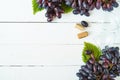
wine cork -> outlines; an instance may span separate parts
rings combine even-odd
[[[75,27],[80,30],[85,30],[85,28],[80,24],[76,24],[76,26]]]
[[[86,31],[81,33],[80,33],[77,35],[79,39],[83,38],[88,36],[88,32]]]

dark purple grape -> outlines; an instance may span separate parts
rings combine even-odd
[[[95,65],[93,65],[93,71],[95,74],[97,70],[97,66]]]
[[[112,74],[108,75],[111,77],[109,78],[115,78],[116,76]]]
[[[90,6],[93,2],[93,0],[87,0],[87,1]]]
[[[119,51],[119,47],[115,47],[115,49]]]
[[[63,17],[61,15],[61,13],[58,13],[57,17],[59,18]]]
[[[108,75],[104,74],[102,78],[102,80],[108,80]]]
[[[97,69],[101,74],[103,70],[101,65],[99,64],[97,68]]]
[[[83,65],[82,64],[81,69],[82,69],[87,66]]]
[[[77,76],[80,77],[83,75],[80,73],[76,73]]]
[[[54,19],[52,18],[48,18],[47,21],[50,22]]]
[[[49,14],[47,13],[45,13],[45,17],[49,17]]]
[[[42,8],[42,4],[38,4],[40,5],[37,7]]]
[[[84,76],[88,76],[88,72],[87,74],[84,70],[79,70],[79,74],[80,73]]]
[[[106,58],[106,56],[105,55],[101,55],[100,58],[100,60],[105,60]]]
[[[107,50],[111,53],[115,52],[114,51],[114,47],[111,47]],[[111,7],[110,6],[110,4],[107,4],[107,8]]]
[[[112,59],[112,55],[110,53],[106,53],[105,55],[108,60],[111,60]]]
[[[89,2],[86,2],[86,6],[84,8],[88,10],[89,10],[89,6],[90,7],[88,3]]]
[[[94,74],[90,74],[88,75],[94,79],[96,79],[96,75]]]
[[[58,2],[58,0],[50,0],[53,2]]]
[[[118,64],[120,64],[120,56],[118,59]]]
[[[94,59],[90,58],[89,61],[91,64],[94,64],[95,60],[94,62]]]
[[[120,70],[120,64],[117,64],[117,69]]]
[[[90,6],[89,10],[93,10],[95,7],[95,2],[93,2]]]
[[[117,68],[118,67],[114,65],[112,68],[112,69],[114,72]]]
[[[101,0],[97,0],[96,5],[96,9],[100,9],[101,5]]]
[[[104,72],[105,75],[106,73],[108,76],[109,73],[109,69],[104,69],[103,73]]]
[[[75,14],[75,15],[80,13],[80,11],[78,10],[73,10],[73,14]]]
[[[90,16],[90,13],[89,12],[85,12],[85,16]]]
[[[114,53],[115,57],[119,58],[119,51],[116,50]]]
[[[87,10],[83,9],[80,11],[80,15],[84,15],[84,14],[86,11]]]
[[[76,1],[74,1],[71,6],[71,7],[75,9],[77,6],[77,5]]]
[[[112,5],[112,6],[116,8],[120,5],[116,2],[113,2]]]
[[[93,65],[88,61],[86,64],[87,68],[91,70],[92,70]]]
[[[43,5],[42,3],[42,7],[45,8],[49,5],[45,2],[44,3]]]
[[[78,0],[78,6],[81,7],[82,5],[83,0]]]
[[[108,7],[108,11],[111,12],[113,9],[112,5],[109,9]]]
[[[84,0],[82,4],[82,5],[85,9],[89,9],[89,5],[87,1]]]
[[[107,10],[107,6],[108,5],[104,4],[103,3],[102,8],[105,12]]]
[[[88,23],[85,21],[81,21],[81,25],[85,27],[88,27]],[[93,51],[87,50],[86,49],[86,54],[91,54],[92,52]]]
[[[83,0],[82,5],[86,10],[86,5],[87,5],[85,0]]]
[[[101,65],[103,65],[103,68],[108,68],[109,66],[110,65],[106,62],[105,62]]]
[[[107,53],[106,49],[102,49],[102,53],[105,54],[103,53]]]
[[[117,58],[115,56],[112,60],[112,62],[113,64],[117,64]]]
[[[92,71],[85,66],[85,67],[80,68],[85,71],[85,72],[89,74],[90,73],[92,73]]]
[[[71,6],[72,3],[68,0],[67,2],[66,0],[66,5]]]
[[[41,4],[43,0],[36,0],[37,3]]]
[[[88,76],[88,80],[92,80],[92,77]]]

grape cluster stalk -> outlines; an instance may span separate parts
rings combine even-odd
[[[92,52],[93,51],[86,51],[86,54],[91,56],[91,57],[87,62],[85,65],[81,66],[81,70],[80,68],[78,73],[75,74],[79,77],[79,80],[116,80],[114,79],[118,76],[120,76],[120,58],[119,47],[110,47],[106,46],[105,49],[102,50],[102,54],[99,58],[99,61],[96,61],[94,56]]]

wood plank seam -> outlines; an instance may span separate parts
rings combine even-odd
[[[12,65],[0,65],[0,67],[11,67],[15,68],[16,67],[72,67],[81,66],[79,65],[14,65],[10,64]]]
[[[76,22],[45,22],[33,21],[0,21],[0,23],[78,23]],[[108,24],[112,22],[105,21],[103,22],[88,22],[91,23],[103,23]]]

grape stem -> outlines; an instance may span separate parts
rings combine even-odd
[[[95,58],[93,54],[94,53],[90,54],[91,57],[95,62]]]

